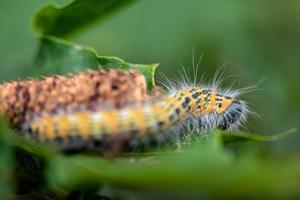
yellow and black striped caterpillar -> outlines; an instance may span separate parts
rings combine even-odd
[[[135,70],[125,71],[113,69],[107,71],[101,70],[90,70],[65,76],[54,75],[40,80],[32,79],[4,83],[0,85],[0,113],[5,115],[10,121],[14,128],[20,130],[27,136],[41,142],[55,143],[57,147],[65,151],[81,149],[94,150],[101,152],[109,151],[117,148],[122,151],[135,149],[140,146],[153,142],[159,143],[171,138],[180,138],[182,133],[208,132],[214,129],[221,129],[233,131],[239,128],[250,112],[245,101],[238,98],[246,90],[219,90],[219,81],[216,76],[211,86],[200,84],[192,83],[185,73],[180,75],[183,81],[172,82],[166,78],[162,83],[166,88],[167,95],[147,95],[145,76]],[[112,107],[106,107],[105,104],[112,104]]]
[[[134,149],[139,141],[144,141],[150,138],[157,138],[166,133],[171,134],[176,134],[178,128],[184,128],[184,131],[209,131],[217,128],[232,131],[236,130],[246,119],[249,110],[245,102],[237,98],[239,92],[222,91],[215,87],[211,87],[192,85],[194,86],[185,86],[176,89],[166,96],[156,101],[147,103],[141,105],[126,107],[118,109],[110,109],[90,111],[80,111],[68,113],[66,112],[58,114],[46,114],[33,120],[28,125],[26,130],[30,132],[30,136],[35,138],[39,141],[54,141],[58,146],[64,150],[83,149],[99,149],[99,151],[105,151],[112,148],[113,144],[121,145],[123,149],[129,150]]]

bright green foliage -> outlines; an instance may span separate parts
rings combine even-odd
[[[149,157],[148,162],[146,157],[142,160],[134,162],[130,160],[117,160],[111,161],[91,156],[81,155],[70,157],[57,156],[52,161],[48,173],[48,177],[50,182],[53,187],[58,185],[65,189],[69,189],[91,185],[96,185],[101,186],[108,183],[113,186],[129,189],[140,190],[152,190],[161,191],[165,190],[175,192],[196,192],[197,196],[201,196],[203,192],[208,194],[212,197],[221,197],[225,194],[229,197],[240,197],[245,196],[250,197],[281,198],[299,195],[298,186],[300,178],[300,173],[296,166],[300,164],[298,160],[291,160],[287,163],[274,162],[267,162],[255,157],[255,155],[243,155],[243,158],[235,159],[233,154],[222,149],[216,149],[209,143],[198,146],[190,151],[155,157]]]
[[[45,6],[38,11],[35,15],[33,19],[33,31],[39,35],[48,35],[63,36],[71,33],[82,27],[91,23],[97,20],[102,19],[112,12],[133,1],[134,0],[83,0],[71,0],[68,4],[64,6],[60,6],[51,4]]]
[[[79,45],[51,36],[46,36],[40,39],[40,45],[34,64],[35,74],[39,75],[52,74],[66,74],[80,71],[84,70],[88,68],[95,69],[103,68],[106,69],[113,68],[117,68],[126,70],[133,69],[137,70],[142,73],[145,77],[147,82],[148,88],[151,89],[155,86],[154,79],[155,70],[158,64],[134,64],[128,63],[123,60],[116,57],[99,56],[96,51],[92,48]]]
[[[11,178],[12,156],[12,151],[10,137],[9,135],[12,134],[7,125],[6,119],[5,121],[3,117],[0,117],[0,197],[3,198],[8,197],[9,194],[12,190],[12,186],[13,184]]]
[[[34,143],[21,137],[16,136],[12,137],[14,145],[46,160],[47,167],[44,172],[48,184],[49,190],[60,188],[67,191],[71,191],[77,188],[87,189],[90,187],[97,188],[102,195],[100,188],[104,185],[108,184],[112,187],[127,189],[142,190],[166,190],[176,192],[191,191],[196,197],[200,197],[203,192],[208,194],[212,197],[222,197],[225,191],[228,197],[241,197],[245,195],[248,197],[268,197],[273,198],[294,197],[299,194],[298,187],[300,183],[300,172],[296,166],[300,164],[300,159],[292,159],[282,165],[280,162],[283,158],[276,158],[277,162],[265,160],[266,158],[262,157],[255,151],[249,149],[240,155],[235,154],[223,146],[223,144],[236,144],[236,142],[251,142],[274,141],[292,132],[291,131],[281,134],[273,136],[264,136],[240,132],[235,135],[230,135],[225,132],[217,132],[206,135],[200,135],[193,140],[187,147],[180,150],[174,150],[170,151],[166,149],[150,151],[143,153],[130,154],[115,158],[111,160],[94,155],[63,155],[55,151],[50,147]],[[287,180],[291,184],[284,184]]]

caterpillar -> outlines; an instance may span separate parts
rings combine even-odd
[[[240,90],[234,91],[219,89],[218,84],[212,84],[212,86],[207,86],[200,84],[181,84],[178,86],[172,86],[172,90],[165,96],[154,101],[150,101],[140,105],[134,105],[116,109],[102,109],[65,112],[54,114],[45,114],[31,121],[27,124],[26,131],[30,137],[39,141],[50,142],[54,142],[61,149],[65,151],[83,149],[92,150],[96,150],[100,152],[110,151],[116,148],[123,150],[131,150],[136,148],[140,143],[144,142],[148,143],[153,140],[157,140],[166,135],[180,135],[180,130],[184,129],[184,132],[208,132],[214,129],[221,129],[231,131],[237,130],[246,120],[247,116],[250,112],[246,102],[238,98],[240,94]]]

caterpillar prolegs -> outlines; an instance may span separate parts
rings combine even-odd
[[[100,71],[92,70],[69,76],[57,76],[47,77],[40,81],[32,80],[1,84],[1,112],[8,116],[17,128],[21,127],[22,131],[29,137],[41,142],[47,142],[54,143],[60,149],[65,151],[80,150],[90,150],[102,152],[114,151],[116,147],[118,151],[128,151],[133,150],[143,144],[147,145],[152,142],[161,142],[166,135],[170,138],[177,138],[180,132],[207,132],[217,128],[232,131],[238,129],[245,120],[249,112],[248,106],[244,101],[239,99],[239,91],[222,90],[215,84],[208,86],[193,84],[181,84],[177,87],[172,84],[172,90],[165,96],[147,96],[146,91],[146,84],[144,76],[134,70],[126,72],[120,70]],[[113,104],[112,106],[102,106],[108,103]]]

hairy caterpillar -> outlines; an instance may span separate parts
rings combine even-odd
[[[189,83],[176,86],[172,85],[171,91],[166,96],[155,101],[151,101],[142,105],[130,106],[118,109],[97,109],[93,111],[85,111],[65,112],[58,114],[46,114],[31,121],[27,126],[27,131],[31,133],[30,136],[35,138],[39,141],[54,141],[62,150],[87,149],[98,150],[101,152],[117,148],[128,150],[134,149],[142,141],[150,142],[149,140],[159,138],[167,133],[170,135],[178,134],[178,130],[183,129],[188,132],[195,131],[210,131],[217,128],[232,131],[236,130],[246,119],[249,110],[247,105],[243,100],[237,99],[241,91],[223,91],[219,89],[218,84],[214,84],[210,86]]]

